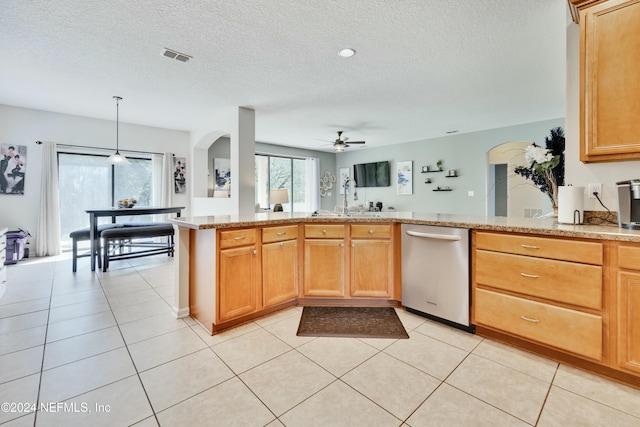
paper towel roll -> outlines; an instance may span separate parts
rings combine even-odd
[[[578,186],[558,186],[558,222],[568,224],[580,224],[583,222],[584,208],[584,194],[585,188]]]

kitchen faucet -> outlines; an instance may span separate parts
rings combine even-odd
[[[348,205],[347,194],[348,182],[352,182],[354,186],[354,201],[357,200],[357,189],[356,191],[355,187],[357,184],[355,180],[349,177],[346,177],[344,184],[344,194],[343,209],[343,213],[348,213]]]

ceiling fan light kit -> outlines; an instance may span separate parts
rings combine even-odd
[[[345,147],[346,148],[350,147],[350,144],[364,144],[367,142],[363,141],[350,141],[347,145],[347,140],[348,142],[349,138],[345,136],[343,136],[343,131],[338,131],[338,137],[333,144],[334,149],[335,148],[336,152],[343,152]]]

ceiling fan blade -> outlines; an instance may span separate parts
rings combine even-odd
[[[365,141],[350,141],[349,144],[364,144],[367,142]]]

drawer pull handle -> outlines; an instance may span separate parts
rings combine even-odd
[[[540,247],[538,246],[533,245],[521,244],[522,247],[528,249],[540,249]]]
[[[525,316],[520,316],[521,318],[522,319],[529,322],[535,323],[539,323],[540,321],[536,319],[529,318]]]
[[[524,273],[520,273],[522,277],[523,276],[524,277],[536,279],[540,277],[541,276],[535,275]]]
[[[276,235],[281,236],[286,235],[286,232],[277,232]]]
[[[237,241],[240,240],[247,238],[246,237],[246,236],[238,236],[240,237],[236,237],[233,239]]]

